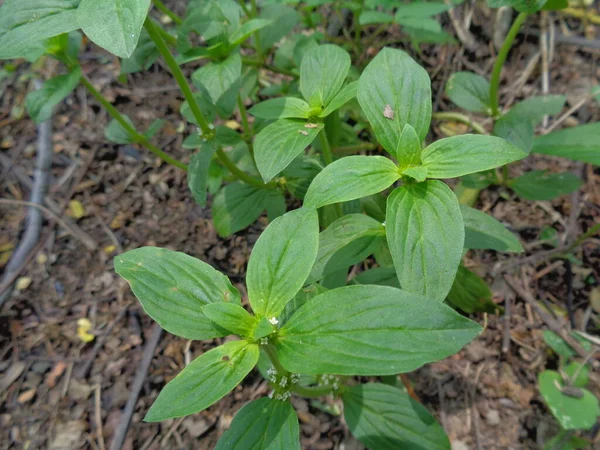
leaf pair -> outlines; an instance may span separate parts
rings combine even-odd
[[[269,181],[289,165],[305,148],[311,144],[324,127],[321,120],[356,96],[357,83],[351,83],[342,88],[351,64],[349,53],[339,47],[329,44],[314,47],[308,50],[302,60],[300,71],[300,91],[304,98],[281,98],[268,100],[253,107],[249,112],[259,118],[276,121],[263,129],[256,137],[254,146],[256,163],[259,171],[265,182]]]

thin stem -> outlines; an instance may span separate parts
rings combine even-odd
[[[290,70],[282,69],[278,68],[274,66],[264,64],[260,61],[250,58],[246,57],[242,57],[242,64],[263,68],[274,73],[278,73],[296,78],[299,76],[296,72]]]
[[[564,250],[564,254],[568,253],[582,244],[586,240],[591,237],[600,232],[600,223],[598,223],[593,226],[586,232],[581,235],[571,244]]]
[[[174,46],[177,42],[177,38],[168,32],[161,26],[157,23],[154,23],[155,26],[157,30],[160,34],[163,39],[170,45]]]
[[[432,118],[436,120],[454,121],[468,125],[473,129],[473,131],[479,134],[487,134],[485,128],[479,123],[474,121],[466,115],[460,113],[452,112],[438,112],[432,114]]]
[[[291,389],[293,393],[309,398],[315,398],[324,396],[328,395],[332,393],[332,387],[328,386],[306,387],[298,385],[294,385]]]
[[[245,1],[246,0],[239,0],[239,2],[238,2],[243,10],[245,15],[249,17],[250,17],[250,12],[247,7]]]
[[[254,39],[256,51],[259,58],[262,62],[264,59],[263,52],[258,33],[254,33]],[[258,10],[256,2],[256,0],[251,0],[251,17],[253,18],[257,18],[258,16]]]
[[[322,147],[323,157],[326,164],[327,165],[331,164],[333,162],[333,158],[330,145],[325,132],[325,129],[323,128],[319,135],[321,146]]]
[[[246,108],[240,95],[238,95],[237,104],[240,114],[243,129],[246,142],[247,142],[250,154],[254,157],[253,145],[252,140],[253,134],[252,129],[249,123]]]
[[[517,17],[513,23],[501,47],[494,65],[490,81],[490,91],[489,89],[491,112],[493,117],[497,117],[499,114],[499,103],[498,92],[501,72],[511,47],[522,25],[530,14],[522,12]]]
[[[360,47],[362,28],[359,18],[364,8],[364,0],[359,0],[360,6],[358,10],[354,15],[355,40],[354,40],[356,49],[360,52],[358,56],[362,53]]]
[[[276,184],[272,182],[266,184],[257,178],[247,174],[237,167],[235,163],[229,158],[223,150],[219,147],[216,152],[217,157],[223,166],[227,169],[237,178],[247,184],[260,188],[265,188],[272,189],[276,187]]]
[[[183,22],[181,18],[176,14],[164,5],[161,0],[153,0],[153,2],[156,8],[161,12],[170,18],[175,24],[179,25]]]
[[[162,160],[179,168],[187,171],[187,165],[173,158],[158,148],[145,136],[137,131],[121,114],[93,85],[85,76],[81,76],[81,82],[97,101],[107,110],[108,114],[120,124],[132,137],[134,141],[142,145]]]
[[[261,347],[261,348],[269,359],[275,370],[277,371],[278,375],[282,375],[286,376],[290,373],[285,369],[283,367],[279,361],[277,356],[276,351],[274,346],[270,344]]]

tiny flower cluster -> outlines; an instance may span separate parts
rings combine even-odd
[[[291,386],[297,383],[300,378],[299,374],[293,373],[288,376],[284,375],[280,377],[277,376],[277,372],[271,367],[266,373],[267,380],[273,384],[274,390],[270,392],[269,397],[278,400],[284,401],[291,397],[291,393],[289,390]]]
[[[319,385],[322,386],[331,386],[331,388],[335,391],[339,390],[338,378],[336,375],[326,374],[321,374],[319,380]]]

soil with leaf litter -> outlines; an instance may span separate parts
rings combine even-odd
[[[41,248],[21,275],[19,289],[3,307],[0,323],[0,448],[97,449],[108,448],[121,418],[134,376],[153,326],[123,280],[114,273],[111,259],[121,251],[145,245],[166,247],[196,256],[228,275],[242,294],[246,263],[254,242],[266,225],[266,218],[233,237],[219,239],[210,221],[210,208],[201,209],[188,194],[184,172],[160,163],[142,148],[108,144],[103,135],[108,116],[80,87],[53,115],[53,178],[49,193],[97,244],[97,251],[89,251],[77,238],[60,227],[44,227]],[[513,299],[510,315],[489,315],[485,332],[458,354],[403,377],[401,382],[432,411],[448,433],[455,449],[506,449],[535,448],[557,432],[557,426],[544,404],[536,387],[537,374],[545,368],[556,368],[558,362],[541,338],[545,325],[520,298],[515,298],[500,276],[492,273],[498,263],[520,258],[487,251],[469,251],[466,265],[489,281],[498,304]],[[145,423],[141,420],[164,384],[174,377],[188,361],[213,347],[216,342],[190,342],[163,333],[141,390],[124,449],[211,449],[243,404],[268,393],[268,386],[255,371],[234,392],[202,413],[160,423]],[[508,197],[502,189],[484,190],[476,205],[517,231],[530,254],[551,248],[540,240],[540,233],[548,225],[557,229],[559,239],[570,226],[578,234],[600,220],[600,170],[562,159],[534,156],[510,168],[517,173],[530,169],[574,170],[586,180],[579,193],[549,202],[530,202]],[[143,128],[159,117],[168,122],[156,143],[172,155],[186,160],[186,151],[181,148],[184,124],[178,112],[182,101],[169,74],[159,62],[146,74],[130,76],[127,86],[115,81],[119,69],[112,58],[96,48],[85,56],[84,71],[111,101]],[[578,328],[600,309],[590,301],[590,277],[600,281],[600,241],[596,237],[574,253],[581,263],[567,267],[563,261],[525,264],[511,267],[537,298],[552,306],[557,313],[566,315],[566,299],[570,291],[574,301],[571,313]],[[0,152],[29,175],[33,174],[36,130],[29,118],[11,119],[22,107],[32,74],[27,64],[20,64],[15,75],[0,86]],[[405,48],[431,73],[436,111],[451,109],[442,87],[451,73],[462,69],[487,74],[491,65],[490,36],[480,34],[476,52],[468,52],[461,46],[422,46],[422,55]],[[327,398],[322,406],[301,398],[292,398],[300,419],[302,449],[363,449],[346,431],[342,416],[329,415],[324,409],[338,409],[342,403]],[[569,107],[575,104],[600,77],[598,51],[558,45],[550,67],[550,93],[567,94]],[[503,104],[540,93],[539,65],[520,82],[523,69],[539,49],[535,38],[522,40],[513,51],[504,72]],[[0,244],[2,267],[19,238],[26,209],[1,205]],[[28,200],[28,191],[7,167],[1,166],[0,186],[3,198]],[[600,120],[600,107],[590,101],[566,121],[564,126]],[[463,132],[461,125],[437,122],[432,133]],[[474,28],[484,34],[489,19],[478,10],[473,17]],[[41,71],[44,76],[55,74],[58,68],[49,61]],[[598,395],[598,374],[592,374],[591,389]],[[88,333],[81,325],[80,319],[91,321]],[[477,314],[474,318],[483,324],[484,316]]]

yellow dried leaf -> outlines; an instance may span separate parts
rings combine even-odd
[[[109,255],[113,253],[116,249],[116,246],[114,245],[107,245],[109,246],[105,246],[103,249],[104,252]]]
[[[15,285],[15,289],[18,291],[22,291],[27,289],[31,284],[33,280],[29,277],[19,277]]]
[[[233,130],[236,130],[240,128],[240,124],[237,122],[233,120],[229,120],[225,122],[225,126]]]
[[[78,328],[77,329],[77,335],[83,343],[88,343],[94,340],[95,336],[89,332],[92,327],[92,323],[86,318],[82,318],[77,321]]]
[[[71,200],[69,203],[67,214],[71,217],[75,219],[79,219],[85,216],[86,212],[84,207],[82,203],[77,200]]]

